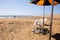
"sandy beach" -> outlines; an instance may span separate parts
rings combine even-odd
[[[49,36],[49,34],[44,35],[40,34],[35,34],[32,32],[34,29],[34,28],[33,24],[35,20],[40,19],[39,17],[34,17],[36,18],[32,17],[30,18],[26,17],[28,18],[0,18],[0,40],[48,40]],[[52,35],[55,35],[56,33],[60,34],[60,15],[55,15],[53,19],[53,26],[52,31]],[[48,18],[48,23],[50,23],[50,17],[46,17]],[[57,39],[56,39],[52,37],[52,40],[59,40]],[[48,26],[46,27],[50,28],[50,26]]]

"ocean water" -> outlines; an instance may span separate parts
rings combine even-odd
[[[18,18],[27,17],[31,17],[33,16],[21,15],[0,15],[0,18]]]

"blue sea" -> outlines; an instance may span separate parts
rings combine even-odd
[[[0,18],[18,18],[29,17],[33,17],[30,15],[0,15]]]

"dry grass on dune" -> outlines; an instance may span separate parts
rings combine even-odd
[[[33,18],[10,18],[6,19],[8,18],[4,18],[2,19],[1,17],[0,22],[0,40],[48,40],[49,34],[45,35],[39,34],[35,34],[32,32],[33,28],[34,19],[35,20],[40,18],[35,18],[31,17]],[[59,19],[54,19],[53,22],[53,32],[52,30],[53,35],[57,33],[60,33],[60,21],[59,23],[60,19],[58,20]],[[52,40],[55,40],[55,38],[52,38]],[[59,18],[57,16],[54,17]],[[51,20],[49,19],[48,19],[49,21]],[[50,27],[48,26],[47,26],[48,28]],[[59,15],[59,17],[60,17],[60,16]]]

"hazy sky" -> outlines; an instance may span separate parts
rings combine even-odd
[[[39,16],[43,14],[43,8],[45,7],[36,5],[32,4],[29,4],[30,0],[0,0],[0,15],[32,15]],[[57,14],[55,13],[60,14],[60,4],[55,6],[54,7],[54,14]],[[45,10],[46,14],[46,15],[51,13],[51,6],[46,6],[46,12]]]

